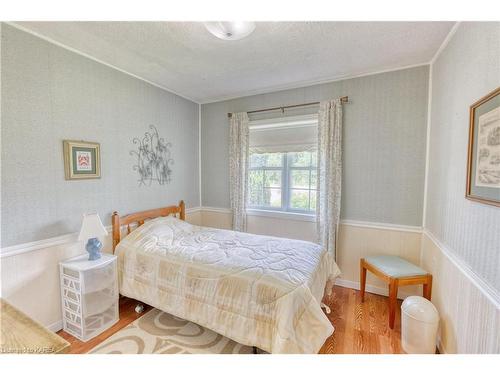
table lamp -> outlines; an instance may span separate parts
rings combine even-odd
[[[84,214],[81,228],[78,239],[79,241],[83,241],[88,240],[86,245],[86,249],[89,254],[89,260],[95,260],[101,257],[100,249],[102,248],[102,244],[97,237],[107,235],[107,232],[100,219],[97,213],[91,213],[89,214]]]

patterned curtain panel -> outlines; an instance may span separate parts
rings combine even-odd
[[[233,230],[242,231],[246,231],[246,213],[247,191],[248,161],[249,163],[249,118],[246,112],[240,113],[232,113],[230,120],[230,135],[229,156],[230,178],[230,201],[233,217]]]
[[[342,104],[340,99],[329,101],[321,102],[319,110],[318,133],[318,186],[316,216],[317,222],[318,242],[329,250],[336,258],[336,245],[340,216],[341,194],[342,164]]]

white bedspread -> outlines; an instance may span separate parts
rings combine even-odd
[[[333,333],[333,327],[321,309],[320,304],[327,282],[331,283],[340,272],[331,255],[315,243],[195,226],[172,217],[153,219],[138,228],[122,240],[116,249],[119,261],[120,293],[148,304],[177,316],[200,324],[245,345],[256,346],[271,353],[317,353],[326,339]]]

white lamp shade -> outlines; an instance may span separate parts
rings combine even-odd
[[[97,213],[92,213],[90,214],[84,214],[81,228],[78,239],[80,241],[85,241],[91,238],[94,238],[102,236],[107,235],[107,232],[100,219]]]

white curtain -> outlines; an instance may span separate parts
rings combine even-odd
[[[233,230],[242,231],[246,231],[246,213],[247,191],[247,183],[249,156],[249,118],[245,111],[240,113],[232,113],[229,121],[230,125],[229,165],[230,167],[230,201],[233,218]]]
[[[340,99],[320,102],[318,128],[318,184],[316,217],[317,221],[318,242],[330,251],[336,256],[336,244],[340,217],[341,195],[342,165],[342,104]]]

